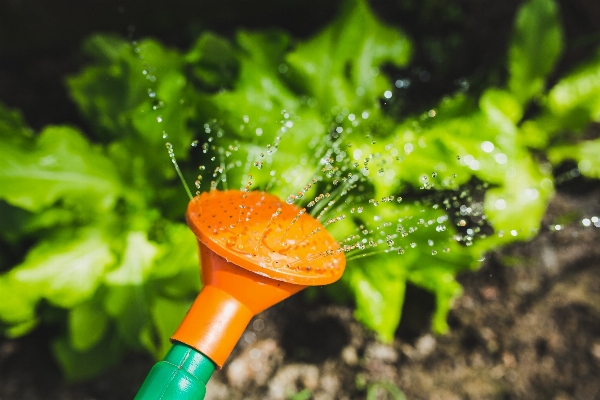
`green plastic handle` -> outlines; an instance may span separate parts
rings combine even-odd
[[[207,383],[215,369],[215,365],[208,357],[196,350],[179,342],[175,342],[170,350],[163,360],[154,365],[136,396],[133,400],[199,400],[204,399]]]

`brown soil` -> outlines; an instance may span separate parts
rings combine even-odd
[[[378,392],[377,399],[393,398],[380,387],[389,381],[402,390],[408,399],[578,399],[600,399],[600,245],[600,228],[583,226],[580,219],[600,215],[600,187],[583,194],[559,193],[550,206],[543,226],[548,226],[568,215],[572,220],[559,231],[546,229],[533,241],[514,245],[489,255],[480,270],[460,277],[465,291],[449,315],[451,331],[443,337],[404,323],[392,345],[382,344],[353,319],[351,307],[311,302],[304,296],[298,295],[259,315],[251,323],[222,371],[216,372],[208,386],[207,399],[290,399],[339,399],[364,399],[368,389]],[[0,345],[0,400],[77,399],[132,399],[153,361],[142,355],[129,355],[119,367],[87,383],[65,384],[47,349],[47,332],[38,332],[19,340],[4,340]],[[419,303],[416,309],[423,315],[429,310],[427,297],[413,288],[408,300]],[[408,307],[404,309],[408,316],[417,314]]]

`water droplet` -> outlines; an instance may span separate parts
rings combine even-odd
[[[191,146],[193,147],[197,147],[199,142],[198,140],[194,140],[193,142],[192,140]]]
[[[161,116],[157,116],[156,119],[158,123],[161,123],[163,120]]]
[[[413,242],[411,242],[410,245],[411,248],[415,248],[417,247],[417,243]]]

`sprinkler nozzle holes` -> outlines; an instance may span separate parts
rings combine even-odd
[[[220,256],[245,269],[273,279],[301,285],[323,285],[331,283],[340,278],[345,268],[345,255],[336,241],[319,221],[308,214],[302,209],[265,192],[228,190],[228,191],[213,190],[199,195],[189,203],[187,215],[188,223],[200,242]]]

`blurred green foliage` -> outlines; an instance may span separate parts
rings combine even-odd
[[[407,281],[424,288],[437,296],[432,328],[441,333],[447,331],[446,315],[462,289],[454,278],[462,270],[477,268],[486,251],[516,240],[527,240],[536,234],[554,188],[552,166],[574,158],[582,174],[600,179],[600,141],[581,141],[582,131],[592,122],[600,122],[600,57],[596,57],[549,87],[547,80],[563,50],[562,28],[554,0],[529,0],[519,9],[507,58],[507,87],[490,87],[477,99],[462,91],[441,99],[436,107],[400,121],[381,107],[397,90],[385,73],[387,66],[407,67],[412,44],[403,32],[379,22],[364,0],[348,1],[337,18],[313,38],[298,42],[283,32],[238,32],[234,41],[204,32],[187,53],[169,49],[150,38],[134,44],[113,36],[93,36],[83,48],[95,61],[67,82],[72,97],[93,130],[85,136],[74,127],[52,126],[34,134],[17,112],[0,107],[0,207],[3,217],[0,239],[26,251],[15,265],[0,257],[0,320],[5,335],[16,337],[31,331],[53,311],[64,310],[60,323],[65,333],[52,346],[69,378],[87,378],[116,361],[125,349],[144,349],[159,357],[167,351],[170,337],[200,287],[195,239],[182,221],[186,200],[165,150],[165,142],[172,144],[187,180],[194,182],[200,163],[208,172],[226,170],[213,176],[222,189],[242,187],[252,173],[253,188],[270,191],[285,199],[319,176],[302,196],[308,202],[318,193],[349,193],[331,212],[348,216],[330,228],[337,238],[359,235],[365,249],[348,255],[348,267],[341,281],[328,289],[334,297],[353,296],[357,318],[387,341],[392,340],[400,319]],[[207,190],[209,183],[197,181],[198,190]],[[540,111],[525,113],[533,103]]]

